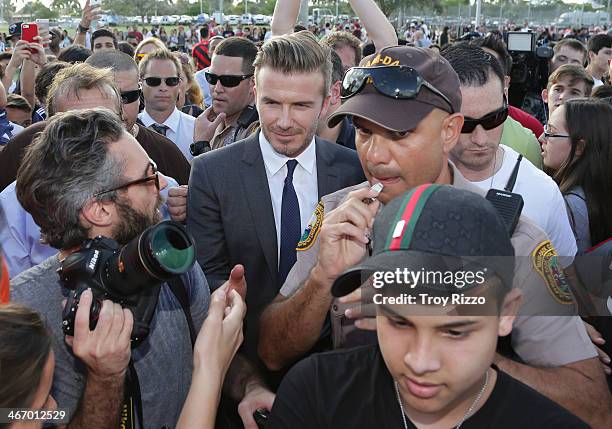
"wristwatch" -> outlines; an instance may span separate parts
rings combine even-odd
[[[78,28],[78,32],[81,33],[87,33],[87,32],[89,29],[89,27],[86,27],[82,26],[79,22]]]
[[[201,154],[205,153],[211,150],[210,144],[209,141],[201,140],[199,140],[190,145],[190,151],[193,156],[197,156]]]

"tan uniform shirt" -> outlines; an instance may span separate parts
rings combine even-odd
[[[555,367],[597,356],[596,350],[589,338],[581,319],[577,316],[577,309],[554,249],[546,234],[525,216],[521,216],[511,240],[515,249],[516,263],[514,285],[523,291],[523,303],[519,315],[514,324],[512,339],[513,348],[523,361],[534,366]],[[302,286],[316,263],[319,249],[318,235],[324,215],[339,206],[345,199],[349,192],[371,186],[367,181],[358,185],[340,190],[322,198],[298,246],[297,260],[279,293],[286,297],[290,296]],[[334,342],[335,347],[341,347],[344,336],[342,320],[344,309],[334,300],[331,311]],[[472,185],[450,162],[454,176],[453,186],[469,190],[484,196],[485,192]]]
[[[237,124],[226,126],[223,123],[218,126],[210,142],[210,146],[212,150],[217,149],[246,138],[259,129],[259,121],[255,121],[245,128],[240,128],[237,132]]]

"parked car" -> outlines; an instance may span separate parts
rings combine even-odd
[[[232,26],[237,26],[240,22],[240,17],[237,15],[228,15],[227,18],[227,22]]]
[[[253,23],[256,25],[265,25],[270,24],[271,18],[265,15],[258,14],[253,16]]]
[[[192,17],[187,15],[181,15],[179,18],[178,23],[181,24],[188,25],[195,21],[195,18]]]
[[[199,15],[198,15],[196,19],[195,23],[199,25],[203,25],[209,22],[210,21],[210,17],[208,14],[204,13],[203,13]]]
[[[245,25],[251,25],[253,24],[253,20],[251,14],[242,14],[240,18],[240,24]]]
[[[155,25],[162,25],[163,21],[163,18],[167,18],[168,17],[156,16],[152,16],[154,17],[150,17],[149,22],[150,24]]]

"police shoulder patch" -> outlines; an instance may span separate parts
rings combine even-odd
[[[304,231],[297,245],[296,250],[299,251],[303,251],[307,250],[312,247],[317,237],[321,227],[323,219],[324,213],[324,206],[322,201],[319,202]]]
[[[573,298],[570,289],[569,283],[563,269],[560,264],[558,255],[550,240],[545,240],[538,245],[532,253],[532,263],[534,268],[540,275],[543,279],[549,291],[555,300],[561,304],[573,304]]]

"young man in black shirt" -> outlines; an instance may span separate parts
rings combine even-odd
[[[514,251],[503,222],[491,204],[477,194],[450,186],[425,184],[413,189],[388,203],[376,217],[373,230],[373,254],[361,264],[346,271],[333,283],[332,294],[343,297],[366,280],[371,287],[362,287],[362,311],[376,304],[378,345],[314,355],[298,363],[284,379],[278,391],[267,428],[441,428],[587,428],[585,423],[552,401],[492,365],[499,336],[509,335],[521,298],[521,291],[512,288],[514,265]],[[347,222],[347,237],[352,226]]]

